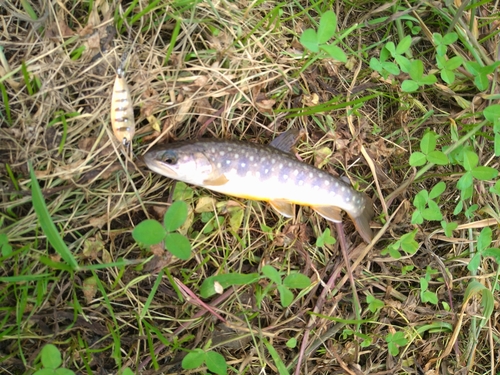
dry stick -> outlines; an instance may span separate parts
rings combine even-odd
[[[359,320],[361,319],[360,313],[361,307],[359,301],[355,284],[352,271],[350,264],[350,259],[348,255],[347,249],[347,245],[345,237],[345,234],[343,230],[343,226],[342,222],[338,223],[335,223],[340,244],[346,268],[346,273],[349,277],[350,282],[352,290],[355,307],[355,311],[356,319]]]
[[[314,342],[307,348],[310,330],[315,321],[315,316],[313,315],[310,322],[306,328],[303,337],[300,351],[298,356],[292,360],[288,367],[289,368],[297,361],[297,366],[295,371],[295,375],[299,375],[302,361],[304,354],[309,354],[312,352],[328,338],[335,334],[345,323],[341,323],[329,329],[325,335],[323,335],[322,339]],[[377,242],[387,230],[392,221],[404,203],[401,203],[389,218],[386,223],[370,243],[366,247],[360,255],[354,262],[352,265],[352,269],[356,269]],[[324,301],[326,294],[331,291],[333,295],[344,285],[349,275],[345,275],[340,281],[336,289],[332,291],[331,288],[339,271],[332,275],[322,292],[314,309],[313,313],[318,313]]]

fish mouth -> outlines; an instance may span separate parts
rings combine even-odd
[[[143,160],[149,169],[161,175],[172,178],[176,178],[179,174],[167,164],[158,160],[155,153],[148,152],[143,156]]]

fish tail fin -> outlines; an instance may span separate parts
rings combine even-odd
[[[370,222],[374,214],[371,198],[366,197],[366,202],[365,207],[362,213],[355,217],[350,215],[349,215],[355,226],[358,232],[362,238],[365,242],[370,243],[373,238],[373,234],[370,226]]]

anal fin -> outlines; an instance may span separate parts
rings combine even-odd
[[[339,208],[334,206],[312,206],[311,208],[319,214],[326,219],[337,223],[342,221],[341,213]]]
[[[269,202],[272,207],[281,214],[286,217],[293,217],[294,215],[294,205],[287,200],[271,200]]]

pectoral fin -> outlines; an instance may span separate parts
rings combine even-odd
[[[205,180],[203,182],[204,186],[221,186],[227,183],[229,181],[228,180],[224,174],[219,174],[216,176],[211,176]]]
[[[341,222],[342,220],[341,213],[339,208],[334,206],[313,206],[311,208],[323,217],[328,220],[329,220],[333,222]]]
[[[292,151],[292,149],[296,143],[302,136],[302,131],[296,129],[292,129],[283,133],[273,140],[269,145],[280,150],[288,153]]]
[[[281,214],[286,217],[293,217],[294,215],[294,205],[288,201],[286,200],[271,200],[273,201],[269,201],[270,205],[277,211]]]

